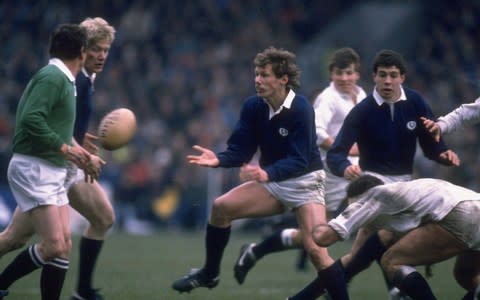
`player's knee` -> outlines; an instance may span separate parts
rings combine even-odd
[[[111,212],[103,214],[103,215],[96,216],[96,217],[89,221],[92,227],[93,227],[98,231],[106,232],[107,231],[112,227],[115,221],[115,216],[112,210]]]
[[[382,256],[380,260],[380,264],[382,269],[384,270],[386,274],[389,274],[389,277],[393,277],[393,273],[394,274],[396,269],[395,266],[397,265],[394,260],[394,258],[391,252],[387,250]]]
[[[229,210],[228,201],[222,197],[220,197],[215,199],[212,206],[211,217],[212,220],[215,221],[225,223],[223,222],[228,222],[232,220],[234,216],[232,216],[229,212],[228,214]]]
[[[69,256],[72,245],[71,239],[67,238],[65,239],[59,238],[57,239],[53,239],[42,243],[42,249],[43,259],[47,261],[57,257],[67,257]]]

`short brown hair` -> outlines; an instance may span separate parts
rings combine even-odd
[[[347,68],[352,64],[354,65],[355,71],[359,72],[360,68],[360,57],[357,52],[353,49],[348,47],[344,47],[334,51],[330,59],[329,66],[329,71],[332,72],[334,68],[343,69]]]
[[[254,60],[254,65],[257,67],[264,67],[268,64],[271,64],[273,71],[277,78],[287,75],[288,79],[287,88],[294,90],[300,88],[300,71],[295,62],[296,55],[284,49],[278,49],[274,47],[270,47],[257,54]]]
[[[400,74],[402,75],[406,74],[407,70],[406,64],[402,55],[392,50],[380,50],[376,55],[374,61],[373,68],[373,72],[376,73],[378,69],[378,67],[396,67],[400,70]]]

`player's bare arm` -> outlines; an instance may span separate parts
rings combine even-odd
[[[187,158],[188,162],[192,164],[209,167],[216,167],[219,165],[219,161],[215,153],[209,149],[202,147],[198,145],[194,145],[192,148],[200,152],[200,155],[188,155]]]

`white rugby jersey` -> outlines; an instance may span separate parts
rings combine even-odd
[[[442,117],[438,118],[437,123],[441,130],[442,134],[444,134],[452,132],[462,128],[463,127],[474,124],[480,122],[480,97],[471,103],[463,104],[448,114]]]
[[[335,139],[341,127],[346,116],[355,105],[350,95],[339,92],[335,87],[333,82],[330,82],[329,86],[322,91],[316,98],[313,105],[315,112],[315,119],[317,138],[317,144],[320,145],[329,137]],[[357,104],[367,96],[365,92],[361,87],[357,86],[355,88],[357,96]],[[326,155],[326,151],[320,148],[323,161]],[[358,160],[358,156],[354,158]]]
[[[403,233],[413,229],[426,222],[442,220],[459,202],[467,200],[480,200],[480,194],[470,190],[439,179],[423,178],[410,181],[393,183],[377,186],[350,200],[355,201],[348,206],[341,215],[333,219],[328,223],[339,235],[342,239],[346,239],[361,227],[368,225],[376,229],[384,228],[390,231]]]

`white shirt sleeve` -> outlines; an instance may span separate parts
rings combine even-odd
[[[464,127],[475,124],[480,122],[480,97],[473,102],[467,104],[463,104],[448,114],[438,119],[437,123],[441,130],[442,134],[446,134],[457,130]]]
[[[375,199],[375,196],[371,197],[368,191],[362,198],[352,203],[337,217],[331,220],[328,224],[333,230],[337,232],[340,237],[344,240],[349,238],[351,234],[356,232],[357,230],[376,218],[381,212],[382,203]]]
[[[321,93],[316,99],[314,103],[315,117],[316,132],[317,136],[317,142],[320,146],[324,141],[330,137],[328,131],[328,127],[334,115],[335,111],[335,106],[331,105],[332,101],[332,97],[327,97],[330,95],[325,95],[325,93]]]

